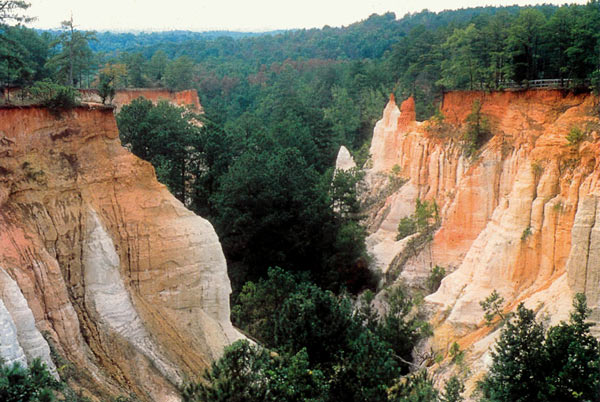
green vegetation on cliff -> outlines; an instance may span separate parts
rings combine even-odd
[[[568,323],[563,322],[546,330],[542,324],[536,321],[534,312],[524,307],[522,303],[518,306],[514,318],[507,320],[492,354],[493,362],[486,377],[479,384],[484,401],[497,402],[530,401],[594,401],[600,399],[600,346],[597,339],[589,332],[593,324],[586,322],[591,312],[587,307],[585,295],[577,293],[573,302],[573,310]]]

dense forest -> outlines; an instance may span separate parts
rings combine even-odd
[[[132,152],[153,164],[158,177],[186,206],[213,222],[222,243],[234,291],[232,298],[234,323],[277,355],[250,343],[236,343],[206,375],[206,380],[183,389],[186,400],[211,401],[308,401],[462,401],[461,378],[451,378],[442,392],[435,389],[431,378],[416,370],[412,349],[431,332],[419,309],[421,297],[404,288],[391,289],[383,296],[384,311],[376,311],[371,304],[378,278],[370,271],[357,187],[361,170],[333,173],[335,156],[341,144],[349,147],[360,166],[367,160],[370,136],[390,93],[401,99],[414,95],[419,120],[435,115],[443,91],[454,89],[500,90],[508,86],[525,88],[536,79],[559,79],[566,90],[596,90],[600,83],[600,1],[591,1],[585,5],[518,7],[483,7],[436,13],[424,11],[398,18],[392,13],[373,16],[349,26],[258,34],[169,32],[144,34],[83,32],[75,29],[76,21],[66,21],[60,31],[36,31],[23,26],[18,12],[0,14],[0,83],[4,87],[19,86],[56,108],[76,104],[77,93],[68,87],[96,87],[108,103],[117,87],[166,87],[173,90],[195,88],[206,113],[198,116],[164,102],[156,105],[141,98],[122,108],[117,118],[121,139]],[[571,321],[545,331],[527,309],[520,307],[515,318],[508,317],[494,357],[494,366],[479,388],[484,401],[513,401],[525,391],[534,393],[529,400],[576,400],[598,398],[598,343],[588,334],[586,301],[578,297]],[[530,363],[544,368],[545,377],[520,389],[509,380],[516,370],[531,370]],[[511,366],[512,354],[529,352],[522,368]],[[585,365],[575,365],[566,375],[559,364],[577,359]],[[572,378],[583,373],[589,376],[577,383]],[[562,346],[582,343],[583,348]],[[454,350],[457,362],[462,351]]]

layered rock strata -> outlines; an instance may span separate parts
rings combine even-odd
[[[450,346],[455,340],[466,353],[473,372],[482,373],[489,360],[489,348],[499,331],[490,332],[483,322],[483,312],[479,303],[495,289],[506,299],[505,308],[508,312],[521,302],[553,323],[567,318],[575,292],[585,292],[596,319],[600,321],[600,209],[598,203],[600,192],[598,99],[590,94],[575,94],[554,90],[513,92],[453,92],[445,94],[441,109],[444,118],[421,123],[414,120],[414,103],[411,98],[398,108],[392,98],[375,128],[371,149],[371,168],[366,172],[370,189],[367,197],[386,196],[370,210],[368,246],[374,257],[374,268],[386,273],[387,284],[399,280],[417,287],[423,285],[433,266],[441,265],[450,273],[443,281],[438,291],[426,298],[432,311],[435,334],[429,346],[445,357]],[[441,223],[432,240],[418,249],[410,248],[410,237],[396,242],[397,227],[401,218],[413,214],[417,198],[434,201],[439,206]],[[463,135],[467,127],[466,120],[475,101],[481,102],[481,115],[489,122],[490,132],[483,146],[471,157],[465,155]],[[580,142],[569,143],[566,136],[577,129],[584,135]],[[400,187],[389,192],[391,179],[396,174],[402,178]]]
[[[164,100],[176,106],[182,106],[187,107],[195,113],[202,114],[203,110],[196,90],[171,91],[163,88],[129,88],[116,90],[115,95],[111,102],[115,107],[115,112],[119,112],[122,107],[129,104],[134,100],[140,97],[146,98],[156,104],[159,100]],[[91,89],[82,89],[80,92],[82,97],[82,101],[86,102],[101,103],[101,99],[97,90]]]
[[[99,107],[79,107],[56,116],[41,107],[0,108],[0,354],[5,360],[26,363],[39,356],[56,373],[90,397],[105,400],[112,396],[133,392],[143,400],[168,401],[179,399],[177,388],[184,380],[196,377],[222,353],[223,347],[240,337],[229,321],[229,284],[224,256],[218,238],[210,223],[189,211],[157,181],[152,166],[134,156],[121,146],[112,109]]]

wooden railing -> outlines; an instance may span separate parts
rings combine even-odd
[[[500,82],[501,87],[509,89],[541,88],[570,88],[576,82],[571,79],[540,79],[538,80],[533,80],[529,81],[525,80],[520,84],[513,81],[504,81]],[[580,83],[584,85],[587,83]]]

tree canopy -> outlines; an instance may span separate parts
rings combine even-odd
[[[573,310],[568,323],[563,322],[545,331],[543,325],[536,321],[534,312],[528,309],[521,303],[518,307],[514,318],[507,321],[492,353],[493,362],[488,374],[480,384],[485,401],[586,401],[597,400],[600,396],[600,347],[598,341],[590,332],[592,325],[587,320],[591,311],[587,307],[585,294],[576,294],[573,303]]]

